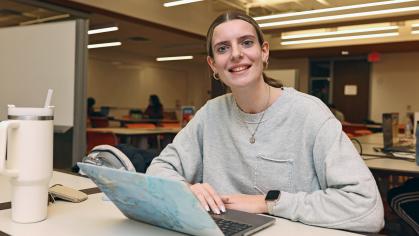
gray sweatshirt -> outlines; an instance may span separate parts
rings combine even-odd
[[[194,183],[208,182],[220,195],[237,193],[246,194],[265,194],[270,190],[281,190],[280,200],[269,210],[270,214],[313,225],[325,227],[367,232],[377,232],[384,226],[383,205],[374,178],[351,142],[342,130],[341,124],[324,104],[318,99],[290,88],[285,88],[282,95],[267,109],[255,135],[256,143],[250,144],[249,139],[262,114],[246,114],[238,108],[233,96],[229,94],[208,101],[188,124],[152,163],[146,173]]]

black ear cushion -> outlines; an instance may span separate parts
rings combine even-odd
[[[146,170],[155,156],[159,155],[158,154],[147,150],[144,150],[140,149],[128,144],[118,144],[116,147],[128,157],[134,166],[137,172],[145,173]]]

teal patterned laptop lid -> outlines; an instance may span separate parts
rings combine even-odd
[[[183,182],[151,176],[139,173],[82,163],[77,164],[83,172],[92,179],[95,183],[118,208],[126,217],[138,221],[177,231],[194,235],[223,235],[222,233],[210,216],[202,207],[187,185]]]

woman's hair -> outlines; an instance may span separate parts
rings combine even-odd
[[[88,97],[87,101],[87,105],[89,109],[90,108],[94,106],[96,102],[94,98],[92,97]]]
[[[222,14],[216,18],[210,26],[207,33],[207,38],[206,45],[207,53],[209,57],[214,58],[214,54],[212,46],[212,41],[215,28],[219,25],[225,22],[233,20],[242,20],[252,25],[256,32],[258,41],[261,47],[265,41],[263,35],[262,31],[257,23],[253,18],[249,16],[244,13],[235,11],[229,11]],[[273,87],[281,88],[283,87],[282,83],[276,80],[269,77],[264,73],[262,73],[263,78],[265,82],[269,85]]]
[[[150,95],[150,105],[153,107],[161,107],[162,105],[158,96],[154,94],[152,95]]]

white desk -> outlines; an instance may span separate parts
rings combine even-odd
[[[127,219],[111,202],[102,200],[103,193],[89,195],[89,199],[81,203],[70,203],[59,201],[48,208],[48,219],[39,223],[29,224],[21,224],[15,223],[10,220],[10,210],[6,210],[0,211],[0,230],[4,232],[15,236],[26,235],[67,235],[92,236],[96,235],[107,236],[122,235],[126,236],[133,235],[181,235],[181,234],[146,224]],[[256,234],[261,236],[276,235],[289,235],[308,236],[317,235],[329,236],[359,235],[353,233],[342,231],[310,226],[280,218],[277,218],[276,224]]]
[[[404,160],[388,158],[379,158],[371,156],[366,156],[365,155],[364,160],[368,167],[370,169],[374,172],[386,173],[390,175],[399,175],[406,176],[419,177],[419,166],[417,166],[415,162]]]
[[[362,156],[365,162],[372,172],[383,175],[393,175],[412,176],[419,177],[419,168],[414,161],[409,161],[407,160],[394,158],[382,152],[378,152],[373,149],[376,147],[383,147],[383,142],[382,133],[377,133],[363,136],[356,138],[362,143]]]
[[[381,145],[382,148],[384,141],[382,132],[378,132],[380,133],[375,133],[367,135],[356,137],[354,138],[357,139],[360,143],[365,144],[370,144]],[[399,140],[402,141],[404,140],[405,141],[411,142],[411,140],[406,140],[404,135],[403,134],[399,134]]]
[[[179,233],[170,231],[157,227],[127,219],[111,202],[102,200],[103,193],[91,194],[87,200],[81,203],[71,203],[62,201],[58,201],[48,207],[48,218],[41,222],[30,224],[19,224],[11,221],[11,209],[0,210],[0,231],[14,236],[39,235],[68,235],[93,236],[97,235],[104,236],[125,235],[123,236],[136,235],[182,235]],[[343,231],[310,226],[280,218],[276,218],[276,223],[268,228],[255,234],[260,236],[285,235],[311,236],[313,235],[332,236],[359,235],[352,233]],[[79,189],[92,187],[90,180],[76,176],[54,172],[53,183],[61,183]]]
[[[378,144],[383,145],[383,133],[379,132],[381,133],[373,133],[373,134],[356,137],[355,138],[363,144]]]
[[[86,189],[96,187],[96,186],[90,179],[82,177],[64,173],[56,171],[53,171],[53,176],[50,182],[50,186],[51,186],[55,184],[59,184],[80,190],[82,189]],[[10,183],[9,179],[5,177],[0,175],[0,203],[4,202],[8,202],[11,201],[11,190]]]

